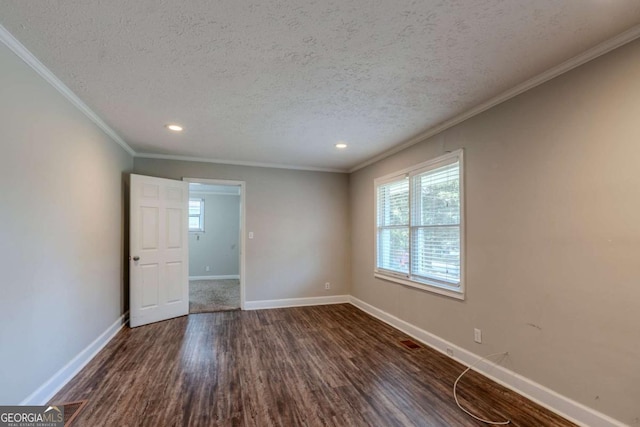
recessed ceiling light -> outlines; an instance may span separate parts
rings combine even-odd
[[[335,147],[339,149],[343,149],[347,148],[347,144],[343,142],[340,142],[336,144],[335,143]]]
[[[179,132],[183,130],[183,127],[179,125],[175,124],[167,124],[165,127],[170,130],[175,132]]]

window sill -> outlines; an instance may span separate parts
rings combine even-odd
[[[465,298],[464,288],[461,283],[460,288],[448,288],[442,285],[438,285],[414,281],[407,279],[391,276],[378,272],[374,272],[374,277],[387,281],[396,283],[429,292],[449,297],[460,300],[464,300]]]

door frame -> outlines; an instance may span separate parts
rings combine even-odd
[[[245,310],[245,298],[246,294],[245,289],[245,264],[246,266],[245,259],[246,219],[246,194],[245,190],[246,186],[246,181],[227,180],[219,179],[199,178],[183,177],[182,180],[189,183],[194,183],[218,185],[240,186],[240,231],[239,235],[240,255],[240,267],[239,271],[240,279],[240,304],[241,310]]]

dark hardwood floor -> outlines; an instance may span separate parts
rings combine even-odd
[[[349,305],[335,305],[254,311],[235,311],[192,315],[134,329],[124,329],[68,384],[52,399],[53,403],[87,399],[88,403],[74,422],[74,426],[412,426],[485,426],[459,410],[453,401],[452,384],[465,367],[430,348],[409,349],[399,342],[408,336]],[[569,426],[573,424],[471,371],[460,383],[458,394],[463,405],[479,415],[494,420],[512,419],[512,426]]]

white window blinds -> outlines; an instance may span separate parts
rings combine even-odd
[[[454,163],[412,176],[413,191],[412,196],[411,235],[411,272],[413,276],[439,280],[452,284],[458,284],[460,280],[460,218],[459,163]]]
[[[401,179],[378,186],[378,206],[377,217],[378,228],[377,232],[378,246],[378,267],[389,271],[407,274],[409,270],[409,186],[408,178]]]
[[[463,252],[462,241],[462,193],[461,183],[462,169],[462,152],[458,151],[401,172],[397,175],[375,180],[377,213],[376,234],[376,273],[400,278],[421,284],[443,288],[455,292],[462,292],[462,256]]]
[[[189,231],[204,231],[204,199],[197,198],[193,198],[189,200]]]

